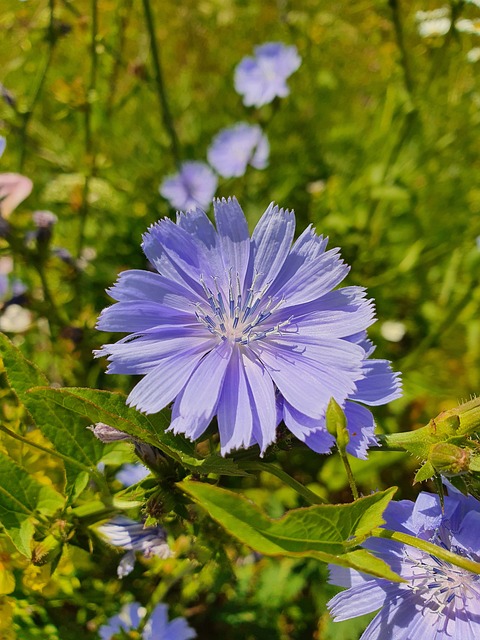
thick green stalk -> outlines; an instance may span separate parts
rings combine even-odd
[[[416,548],[444,561],[476,574],[480,574],[480,563],[476,562],[464,557],[460,556],[437,545],[411,535],[381,528],[373,530],[371,536],[379,538],[384,538],[403,543]]]

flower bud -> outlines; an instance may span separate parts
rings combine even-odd
[[[471,453],[469,449],[464,448],[445,442],[441,442],[431,446],[428,460],[437,472],[447,477],[457,475],[468,472],[471,458]]]
[[[340,450],[345,450],[349,442],[350,437],[347,428],[347,422],[346,417],[342,409],[332,396],[326,411],[326,426],[329,433],[336,438],[337,445]]]
[[[100,422],[93,425],[87,427],[101,442],[106,443],[117,442],[115,441],[133,440],[130,436],[119,430],[106,424]]]
[[[171,461],[156,447],[141,441],[135,441],[135,452],[145,465],[149,467],[153,471],[159,475],[163,476],[167,475],[167,473],[171,468]]]

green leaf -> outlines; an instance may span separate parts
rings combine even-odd
[[[126,405],[125,398],[122,394],[92,389],[76,388],[53,389],[49,388],[40,388],[31,390],[30,394],[49,402],[57,405],[64,410],[88,418],[89,423],[102,422],[118,429],[149,444],[158,447],[161,451],[181,464],[193,473],[208,474],[212,473],[221,475],[242,476],[250,475],[245,471],[241,470],[232,459],[222,457],[216,454],[203,458],[198,457],[193,444],[182,437],[164,431],[169,425],[168,412],[161,412],[157,414],[147,416]]]
[[[64,506],[64,498],[50,486],[42,484],[29,475],[27,471],[18,465],[6,456],[0,453],[0,523],[20,553],[28,557],[32,556],[30,546],[38,516],[44,515],[48,516],[53,514]]]
[[[414,478],[414,483],[425,481],[433,477],[435,473],[435,469],[431,463],[427,461],[418,469]]]
[[[384,562],[364,549],[352,549],[370,536],[370,532],[383,524],[382,514],[396,491],[395,487],[360,499],[349,505],[316,505],[311,507],[292,510],[280,519],[270,519],[254,504],[240,495],[205,483],[184,480],[178,486],[208,512],[210,516],[240,541],[260,553],[274,556],[313,557],[323,561],[353,568],[380,577],[396,581],[402,580]]]
[[[49,401],[47,397],[29,392],[34,387],[48,385],[48,380],[37,368],[34,364],[25,359],[21,353],[4,335],[0,333],[0,351],[6,370],[9,383],[13,391],[26,408],[37,426],[54,446],[55,451],[63,458],[66,475],[66,493],[72,498],[79,494],[83,489],[88,481],[89,474],[98,475],[95,467],[103,456],[105,445],[98,440],[86,429],[87,421]]]

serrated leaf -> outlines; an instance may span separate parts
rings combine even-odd
[[[48,401],[49,399],[29,392],[32,388],[47,385],[48,381],[35,365],[26,359],[21,353],[4,335],[0,333],[0,351],[7,373],[7,378],[12,389],[20,401],[25,406],[36,425],[54,446],[55,451],[63,457],[66,475],[66,493],[72,498],[79,494],[85,486],[91,473],[95,474],[97,464],[103,456],[105,445],[93,437],[86,429],[87,421],[72,413]]]
[[[240,495],[205,483],[183,480],[178,486],[208,512],[210,516],[240,541],[260,553],[274,556],[313,557],[323,561],[353,568],[380,577],[396,581],[402,580],[384,562],[365,549],[352,549],[368,537],[371,531],[384,523],[382,514],[396,491],[395,487],[360,499],[351,504],[341,505],[316,505],[311,507],[292,510],[280,519],[271,519],[254,504]]]
[[[0,453],[0,522],[6,532],[19,552],[28,557],[31,557],[30,543],[33,536],[36,520],[39,515],[51,515],[64,506],[64,498],[50,486],[39,483],[29,473],[6,456]]]
[[[82,416],[88,419],[90,423],[101,422],[105,423],[158,448],[164,453],[178,462],[192,472],[203,474],[215,473],[221,475],[243,476],[250,475],[245,471],[241,470],[233,460],[216,455],[211,455],[206,458],[198,458],[193,444],[181,437],[164,431],[169,425],[168,412],[163,412],[147,416],[127,406],[125,402],[125,396],[112,392],[81,388],[67,388],[61,389],[39,388],[29,391],[30,394],[55,404],[65,410]]]

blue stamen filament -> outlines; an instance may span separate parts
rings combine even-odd
[[[435,613],[441,614],[445,608],[451,604],[458,595],[464,605],[466,600],[472,598],[478,599],[480,592],[480,577],[466,570],[454,566],[437,558],[430,554],[415,559],[405,552],[405,558],[411,562],[412,570],[409,586],[411,590],[423,598],[426,603],[433,606]]]
[[[286,302],[283,298],[274,303],[274,299],[270,296],[265,300],[265,295],[271,283],[267,282],[259,289],[255,289],[255,284],[261,274],[255,273],[252,284],[247,291],[246,298],[244,302],[238,273],[234,279],[231,268],[228,275],[228,304],[225,304],[225,297],[216,277],[212,278],[214,283],[215,293],[206,285],[203,275],[200,280],[206,300],[214,316],[211,316],[201,303],[197,303],[195,314],[198,320],[209,332],[223,340],[229,340],[235,344],[246,345],[254,341],[263,339],[273,335],[282,335],[282,329],[290,324],[292,317],[260,331],[260,325],[269,319],[276,310]]]

